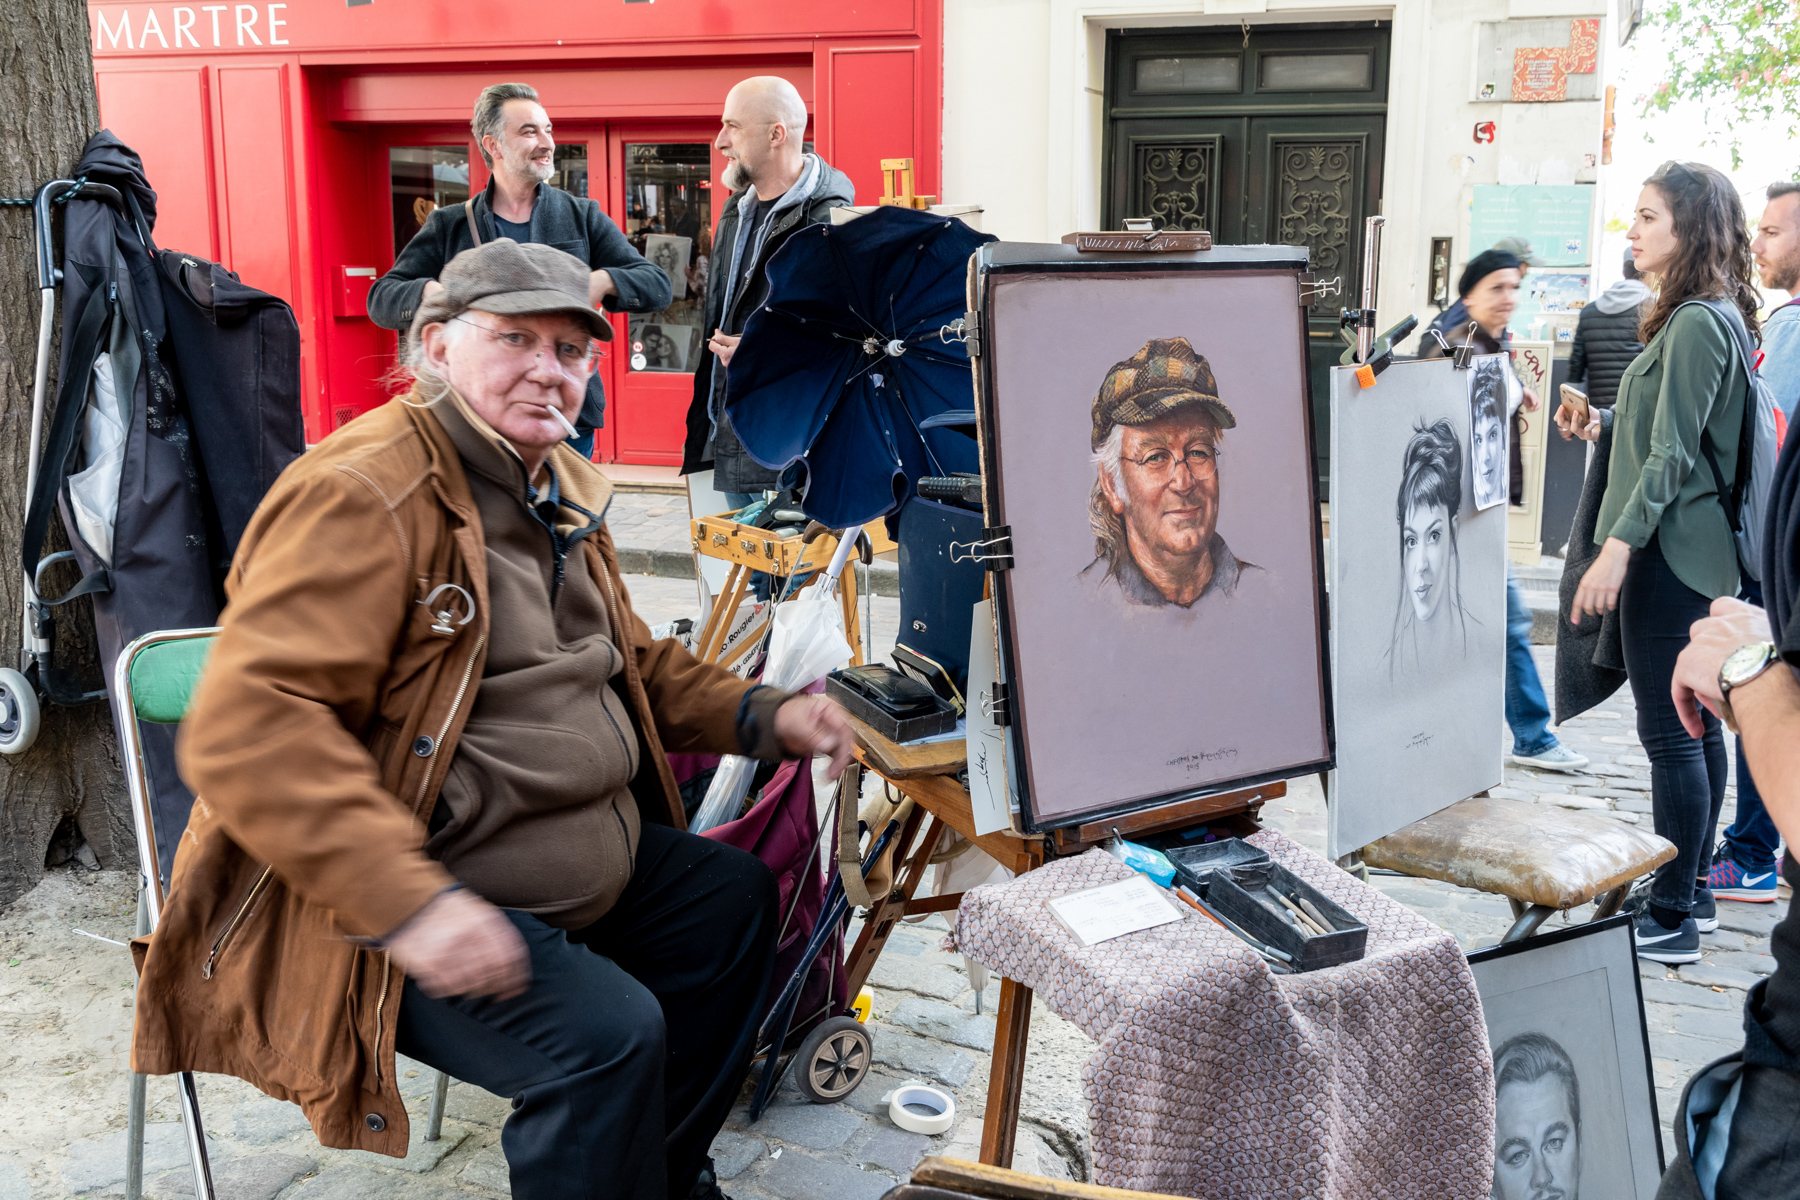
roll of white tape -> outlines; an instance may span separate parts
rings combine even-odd
[[[890,1098],[890,1117],[896,1125],[906,1131],[930,1135],[942,1134],[950,1128],[955,1118],[955,1106],[953,1098],[946,1093],[935,1088],[919,1084],[908,1084],[895,1089]],[[910,1110],[909,1105],[931,1110],[931,1115]]]

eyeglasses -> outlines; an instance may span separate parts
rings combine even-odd
[[[512,329],[497,329],[459,315],[455,319],[482,331],[491,341],[501,344],[522,359],[533,359],[548,350],[564,374],[574,376],[591,372],[597,355],[596,343],[590,338],[577,341],[565,339],[544,339],[526,330]]]
[[[1121,455],[1122,460],[1138,465],[1153,482],[1161,483],[1171,478],[1178,460],[1173,453],[1167,450],[1156,450],[1141,458],[1133,458]],[[1194,447],[1187,450],[1179,461],[1187,466],[1192,478],[1199,481],[1212,479],[1216,474],[1216,453],[1212,448]]]

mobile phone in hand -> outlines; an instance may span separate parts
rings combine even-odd
[[[1561,405],[1571,411],[1573,417],[1567,422],[1572,431],[1585,428],[1592,419],[1587,394],[1571,385],[1564,382],[1560,388]]]

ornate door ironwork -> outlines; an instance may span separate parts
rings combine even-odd
[[[1276,244],[1308,246],[1313,274],[1320,279],[1342,278],[1346,285],[1343,298],[1357,294],[1347,286],[1354,275],[1360,287],[1358,251],[1362,203],[1362,139],[1318,140],[1273,140],[1274,186],[1267,236]],[[1309,310],[1311,316],[1330,316],[1350,301],[1338,296],[1317,298]]]
[[[1181,230],[1213,230],[1217,214],[1218,138],[1200,140],[1161,141],[1133,140],[1132,152],[1133,211],[1128,215],[1157,218],[1161,226]]]

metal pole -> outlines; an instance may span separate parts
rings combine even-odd
[[[33,384],[30,435],[27,452],[26,504],[34,493],[45,411],[51,340],[54,328],[55,285],[41,287],[40,317]],[[24,602],[21,609],[22,631],[20,670],[28,669],[38,654],[48,654],[48,647],[36,635],[34,612],[37,597],[33,575],[28,570],[24,576]]]
[[[1367,323],[1358,327],[1357,333],[1356,358],[1358,363],[1367,363],[1371,357],[1376,336],[1374,317],[1378,282],[1381,229],[1387,219],[1383,216],[1372,216],[1366,219],[1363,252],[1363,277],[1361,303]]]
[[[125,1186],[125,1200],[141,1200],[143,1176],[147,1076],[132,1071],[130,1080],[127,1157],[127,1174]],[[144,936],[150,932],[146,897],[141,885],[138,901],[136,936]]]

